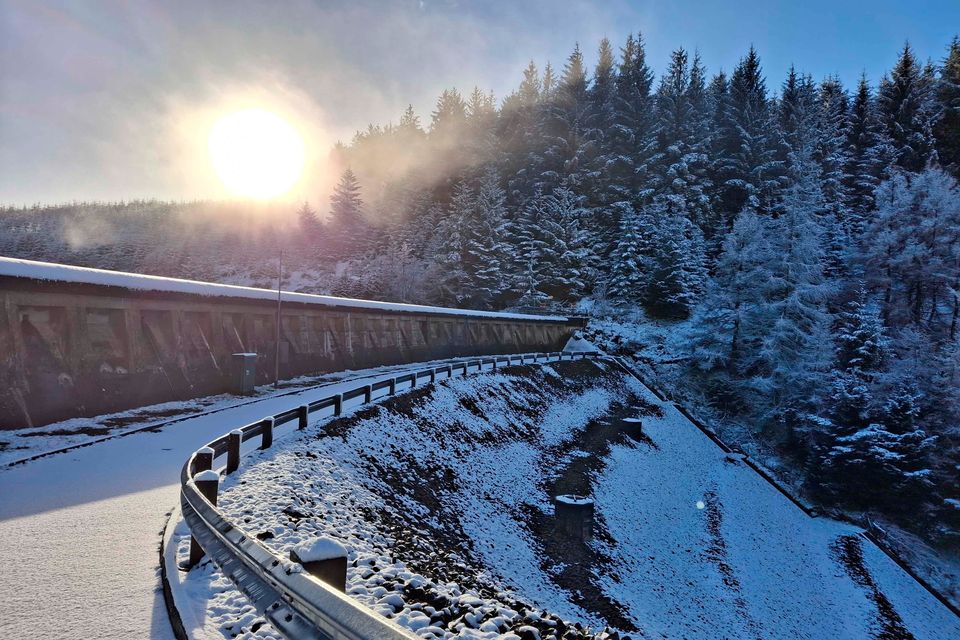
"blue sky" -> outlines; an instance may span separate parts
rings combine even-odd
[[[319,200],[330,179],[322,170],[330,144],[371,123],[392,120],[411,102],[426,123],[436,95],[445,87],[492,89],[500,97],[516,86],[527,60],[560,66],[577,41],[592,64],[598,39],[607,35],[617,47],[631,31],[642,31],[654,71],[662,71],[673,48],[699,49],[709,71],[730,70],[752,42],[760,52],[769,88],[777,90],[791,62],[818,79],[834,73],[849,85],[864,71],[874,83],[892,64],[907,39],[921,57],[940,61],[951,38],[960,30],[960,0],[931,0],[926,2],[814,0],[784,2],[520,0],[486,2],[463,0],[254,1],[132,0],[49,2],[42,0],[3,0],[0,4],[0,203],[86,199],[222,197],[204,153],[205,134],[216,115],[244,106],[259,105],[281,112],[303,131],[312,155],[311,173],[294,196]]]

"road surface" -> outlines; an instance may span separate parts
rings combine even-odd
[[[206,442],[238,426],[353,386],[357,376],[372,374],[371,383],[414,367],[361,371],[351,378],[189,419],[158,430],[138,433],[0,470],[0,638],[53,638],[76,637],[173,639],[159,580],[159,542],[166,515],[178,500],[179,472],[188,455]],[[280,428],[277,436],[296,426],[295,422]]]

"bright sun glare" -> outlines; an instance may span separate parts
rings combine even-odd
[[[277,115],[261,109],[248,109],[221,117],[212,128],[208,141],[209,154],[214,169],[228,190],[237,196],[261,199],[276,197],[286,192],[297,182],[303,171],[305,156],[303,141],[296,129]]]

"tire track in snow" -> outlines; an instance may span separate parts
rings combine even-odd
[[[853,581],[859,586],[867,590],[870,598],[877,607],[876,625],[880,628],[874,632],[873,637],[877,640],[915,640],[915,636],[907,629],[904,622],[886,596],[881,590],[865,565],[863,555],[860,536],[855,535],[845,535],[837,538],[832,547],[836,558]]]
[[[711,489],[705,493],[705,506],[706,526],[710,541],[706,551],[706,556],[708,560],[717,566],[724,584],[734,596],[734,604],[737,615],[741,617],[753,636],[759,640],[763,640],[763,634],[759,624],[754,619],[749,612],[746,601],[743,597],[740,581],[728,560],[727,545],[722,532],[723,514],[722,510],[723,506],[715,490]]]

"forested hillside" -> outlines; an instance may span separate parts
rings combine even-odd
[[[445,90],[426,123],[409,108],[396,124],[372,125],[333,153],[343,174],[327,208],[305,203],[297,213],[266,205],[144,202],[4,209],[0,254],[177,276],[270,285],[282,247],[293,288],[354,296],[481,308],[572,309],[612,316],[642,308],[647,317],[675,321],[670,385],[719,421],[744,425],[802,469],[808,493],[827,504],[886,514],[941,542],[960,544],[960,345],[960,187],[960,39],[953,39],[941,61],[920,62],[907,45],[886,77],[847,88],[836,78],[815,79],[795,69],[783,81],[765,79],[758,52],[751,48],[732,72],[710,72],[697,54],[678,49],[658,79],[646,61],[643,40],[636,35],[618,49],[604,39],[589,71],[578,47],[559,70],[530,63],[517,90],[501,101],[482,91]]]

